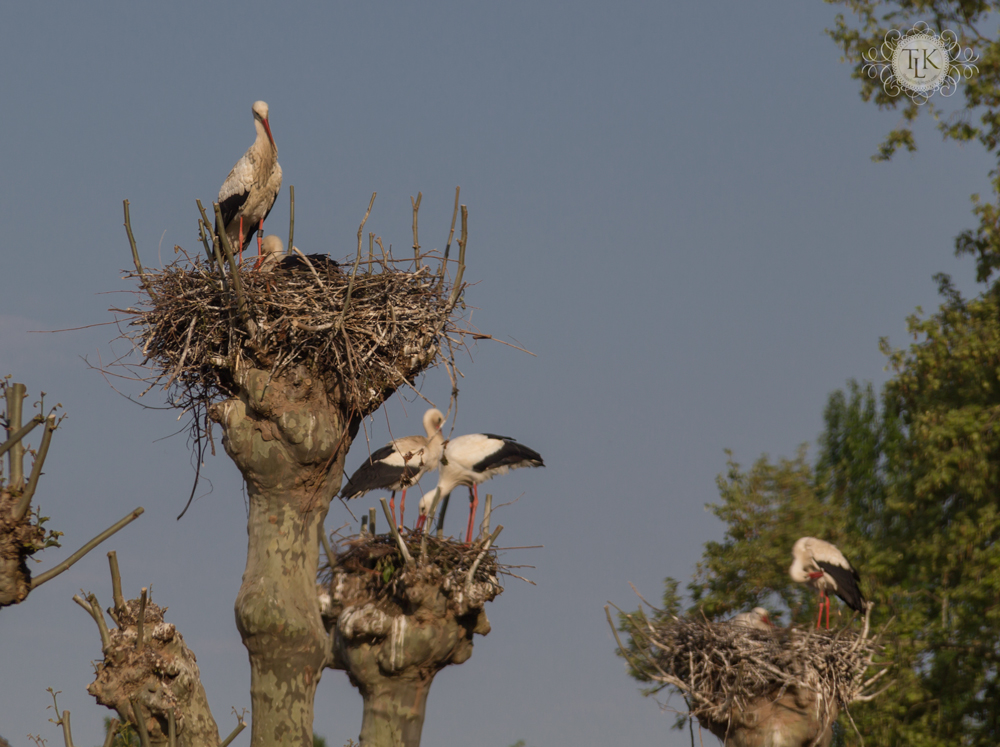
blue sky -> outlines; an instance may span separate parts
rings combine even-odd
[[[254,138],[250,104],[266,99],[286,181],[266,229],[287,233],[289,184],[296,187],[296,244],[304,251],[348,256],[372,191],[379,194],[368,227],[405,254],[410,243],[410,196],[422,190],[421,239],[426,248],[444,248],[456,184],[469,208],[468,301],[478,328],[531,349],[537,358],[485,341],[465,359],[456,433],[486,431],[515,436],[544,455],[546,469],[518,471],[489,485],[504,525],[501,545],[545,547],[506,553],[538,586],[513,581],[487,611],[493,627],[467,663],[440,673],[430,694],[425,744],[553,747],[611,743],[688,745],[688,737],[626,675],[601,609],[607,601],[634,607],[629,581],[653,599],[666,575],[690,579],[704,542],[721,537],[722,527],[707,511],[728,448],[745,465],[763,453],[784,456],[818,436],[825,397],[849,378],[885,381],[879,336],[905,345],[905,317],[917,307],[937,308],[933,273],[950,272],[962,290],[974,292],[972,262],[952,257],[952,238],[971,223],[969,195],[985,190],[990,161],[978,147],[943,143],[926,123],[917,127],[921,151],[881,165],[868,158],[899,116],[862,103],[838,50],[824,34],[835,12],[822,2],[697,4],[514,2],[491,4],[413,3],[23,4],[7,8],[0,34],[0,220],[7,246],[0,286],[0,371],[63,404],[69,417],[55,436],[37,502],[64,536],[64,548],[43,553],[42,570],[140,504],[147,514],[60,578],[0,614],[0,733],[20,747],[30,732],[59,743],[44,688],[60,690],[79,745],[99,745],[105,711],[84,691],[101,650],[95,625],[70,599],[81,587],[111,601],[105,551],[117,548],[128,595],[148,585],[196,654],[214,712],[224,734],[235,724],[230,708],[249,708],[249,667],[231,612],[246,559],[246,512],[238,472],[225,456],[208,459],[204,472],[211,484],[179,523],[193,474],[187,446],[172,412],[141,409],[118,396],[88,364],[112,355],[113,325],[51,335],[33,332],[108,322],[108,307],[132,303],[121,201],[127,197],[143,261],[154,267],[173,260],[175,243],[197,252],[195,198],[211,202],[229,169]],[[315,729],[334,747],[359,734],[362,702],[341,672],[326,671],[318,688]],[[397,396],[368,425],[377,446],[393,431],[419,433],[423,402]],[[449,382],[442,369],[422,379],[425,396],[446,405]],[[347,466],[357,467],[365,450],[358,440]],[[350,518],[334,504],[328,527]]]

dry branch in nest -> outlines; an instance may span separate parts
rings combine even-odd
[[[886,663],[874,660],[883,650],[877,638],[869,638],[869,609],[860,633],[845,629],[830,631],[797,627],[769,630],[692,618],[663,618],[654,623],[641,612],[620,615],[620,629],[631,638],[629,648],[618,648],[639,678],[679,690],[690,708],[688,712],[728,744],[755,744],[755,738],[728,738],[741,730],[761,732],[774,726],[766,721],[784,717],[783,729],[788,733],[790,713],[797,711],[808,724],[808,737],[788,744],[825,744],[840,709],[846,710],[851,703],[872,699],[874,687],[888,670]]]

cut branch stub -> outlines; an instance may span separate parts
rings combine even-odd
[[[163,618],[164,609],[151,602],[144,604],[143,647],[137,647],[140,599],[126,601],[124,607],[115,611],[117,627],[111,630],[103,661],[97,664],[95,681],[88,686],[88,691],[99,703],[117,711],[121,720],[129,722],[138,729],[136,713],[140,715],[152,745],[167,745],[171,712],[175,715],[176,741],[178,747],[218,747],[220,741],[216,724],[211,714],[194,654],[187,647],[173,624],[165,622]],[[103,615],[96,605],[97,600],[91,595],[91,607],[96,614]]]
[[[488,554],[475,572],[475,582],[467,585],[467,576],[479,552],[456,542],[431,540],[425,559],[413,565],[405,563],[392,536],[360,537],[350,540],[350,548],[338,556],[337,565],[319,590],[324,620],[333,634],[329,667],[345,670],[364,698],[364,712],[360,740],[361,745],[418,747],[428,692],[436,673],[450,664],[461,664],[472,655],[474,634],[487,635],[491,628],[483,607],[503,590],[498,581],[495,554]],[[403,540],[411,544],[409,555],[417,556],[421,538],[410,533]]]

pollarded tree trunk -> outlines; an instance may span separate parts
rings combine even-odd
[[[353,549],[341,554],[329,584],[321,586],[319,592],[325,620],[333,633],[330,668],[344,669],[364,700],[364,713],[359,740],[362,747],[419,747],[428,693],[436,673],[448,665],[464,663],[472,654],[474,634],[487,635],[491,629],[483,606],[502,591],[497,578],[496,559],[476,543],[471,547],[448,541],[433,541],[430,554],[420,555],[420,536],[411,534],[407,543],[416,562],[407,565],[394,551],[394,542],[389,536],[358,538]]]
[[[698,719],[728,747],[829,747],[832,740],[832,726],[838,715],[838,708],[833,705],[828,713],[823,700],[816,692],[798,687],[790,687],[782,693],[776,692],[770,697],[756,699],[730,723],[715,722],[702,718]]]
[[[272,379],[269,372],[250,368],[239,375],[240,396],[213,406],[212,417],[222,426],[224,447],[245,477],[249,499],[247,564],[235,606],[237,624],[251,662],[252,747],[312,747],[313,702],[316,688],[330,648],[314,592],[318,565],[319,537],[331,498],[339,488],[344,458],[357,428],[344,414],[337,391],[302,367],[296,367]]]

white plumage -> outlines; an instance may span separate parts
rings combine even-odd
[[[371,454],[368,460],[351,476],[341,492],[341,497],[347,499],[356,498],[374,489],[387,489],[392,491],[390,502],[395,522],[394,498],[396,490],[401,490],[400,525],[403,520],[406,489],[419,481],[424,474],[437,468],[441,459],[444,441],[440,430],[445,421],[441,411],[431,408],[424,414],[423,420],[426,436],[408,436],[397,439]]]
[[[278,266],[284,256],[284,246],[282,240],[277,236],[272,234],[265,237],[262,242],[261,251],[262,260],[261,258],[258,268],[260,272],[269,272]]]
[[[442,511],[445,502],[454,488],[463,485],[470,488],[470,512],[467,534],[467,543],[471,541],[475,514],[478,504],[477,485],[494,477],[522,467],[542,467],[544,463],[540,454],[511,438],[492,434],[478,433],[460,436],[450,440],[446,443],[439,470],[439,481],[435,490],[425,494],[420,503],[420,516],[416,527],[421,529],[430,511],[435,496],[440,490]]]
[[[789,574],[794,582],[808,584],[820,592],[820,605],[816,628],[820,627],[820,621],[825,606],[826,612],[826,627],[829,628],[829,616],[830,602],[827,592],[833,592],[855,611],[864,611],[867,604],[858,585],[860,577],[857,571],[837,547],[826,541],[811,537],[805,537],[798,539],[792,550],[793,562],[789,569]]]
[[[252,108],[257,138],[234,166],[219,191],[218,200],[225,231],[234,252],[241,253],[249,244],[255,233],[263,231],[263,222],[271,210],[280,189],[282,178],[282,171],[277,159],[277,149],[269,126],[268,105],[263,101],[256,101]],[[217,223],[215,229],[218,234],[221,228]]]
[[[772,630],[774,626],[770,621],[767,610],[761,607],[755,607],[752,611],[736,614],[729,622],[734,625],[739,625],[764,630]]]

